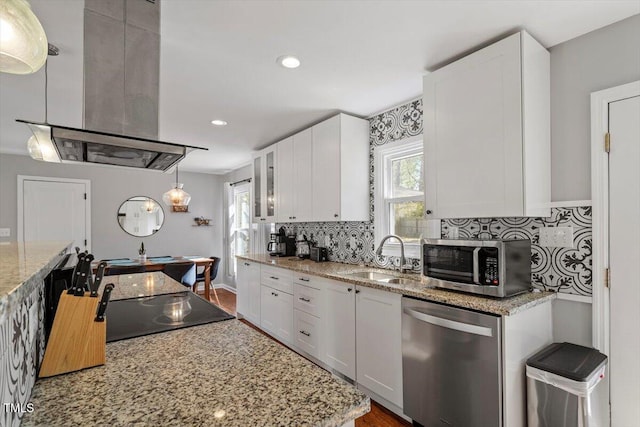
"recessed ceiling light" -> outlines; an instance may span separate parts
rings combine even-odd
[[[227,124],[227,122],[223,120],[217,119],[211,121],[212,124],[218,126],[226,126]]]
[[[289,55],[284,55],[277,58],[277,63],[286,68],[290,68],[291,69],[296,68],[300,66],[300,61],[297,57]]]

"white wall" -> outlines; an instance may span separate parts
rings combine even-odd
[[[591,200],[590,185],[591,180],[590,161],[590,93],[640,79],[640,14],[626,19],[550,48],[551,56],[551,140],[552,162],[552,201],[583,200]]]
[[[25,156],[0,154],[0,227],[11,228],[11,237],[3,240],[15,240],[17,233],[17,175],[23,175],[87,179],[91,181],[91,193],[92,252],[97,258],[136,257],[140,241],[144,241],[149,256],[178,255],[224,256],[222,244],[223,228],[223,181],[221,176],[185,172],[180,174],[180,181],[184,183],[184,188],[192,197],[188,213],[172,213],[161,202],[162,195],[175,183],[175,174],[167,174],[131,169],[122,169],[89,165],[68,165],[39,162]],[[125,233],[118,224],[116,214],[121,203],[128,198],[137,195],[149,196],[160,202],[165,212],[165,222],[160,231],[150,237],[138,238]],[[212,227],[195,227],[194,217],[212,218]],[[215,282],[220,283],[223,277],[220,273]]]

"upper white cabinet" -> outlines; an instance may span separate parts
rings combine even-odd
[[[550,216],[550,57],[548,52],[526,32],[522,31],[454,62],[424,77],[424,140],[427,218],[455,218],[529,216]]]
[[[368,121],[343,114],[339,114],[314,126],[312,130],[313,134],[312,143],[312,203],[313,221],[369,221],[369,145],[368,136],[369,132]]]
[[[305,222],[313,220],[312,203],[312,134],[312,129],[310,128],[277,143],[277,154],[278,158],[277,181],[278,192],[277,215],[278,222]]]
[[[276,146],[273,145],[259,152],[253,159],[253,177],[252,175],[254,204],[253,215],[253,222],[259,223],[264,222],[272,223],[276,221],[276,210],[275,206],[276,200],[276,174],[277,168],[276,161]]]

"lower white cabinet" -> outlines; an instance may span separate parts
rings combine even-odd
[[[401,318],[401,295],[369,288],[356,286],[356,343],[357,365],[357,383],[361,385],[397,406],[401,408],[403,404],[402,383]]]
[[[252,323],[260,325],[260,307],[261,303],[260,278],[260,264],[239,259],[237,266],[238,267],[236,280],[237,288],[237,305],[236,309],[237,313]]]
[[[321,359],[321,353],[320,349],[322,341],[321,336],[322,327],[320,323],[320,318],[313,316],[298,309],[294,309],[294,346],[317,359]]]
[[[329,366],[352,380],[356,380],[356,329],[355,318],[356,314],[355,299],[355,285],[331,280],[323,280],[324,299],[323,328],[324,332],[323,361]]]
[[[285,344],[292,344],[293,340],[293,296],[289,294],[262,284],[261,289],[261,317],[260,324],[261,328],[270,333]]]

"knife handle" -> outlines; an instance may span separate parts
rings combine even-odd
[[[83,259],[83,263],[80,269],[80,275],[76,284],[74,295],[77,296],[84,296],[85,289],[89,281],[89,277],[91,274],[91,263],[95,257],[91,254],[87,254]]]
[[[105,319],[105,314],[107,305],[109,301],[111,292],[114,288],[114,284],[110,283],[105,286],[100,303],[99,303],[96,315],[95,322],[103,322]]]
[[[98,266],[94,282],[90,290],[90,297],[97,297],[98,295],[98,291],[104,276],[105,270],[107,266],[107,262],[105,261],[101,261]]]
[[[78,281],[80,274],[80,270],[83,264],[83,260],[86,254],[80,252],[77,256],[77,261],[72,274],[71,283],[67,291],[67,294],[73,295],[75,292],[76,285]]]

